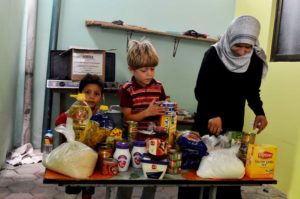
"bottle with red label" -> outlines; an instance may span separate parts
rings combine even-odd
[[[119,172],[127,171],[130,163],[131,155],[129,151],[129,144],[127,142],[123,142],[123,141],[121,142],[117,142],[116,145],[116,149],[114,153],[113,158],[117,160],[118,162],[118,168]]]
[[[135,168],[142,168],[141,160],[142,158],[142,156],[145,152],[146,154],[146,143],[145,141],[141,141],[135,140],[133,144],[133,148],[131,153],[132,159],[132,166]]]

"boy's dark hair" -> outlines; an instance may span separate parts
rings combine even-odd
[[[101,94],[103,94],[104,84],[104,83],[101,78],[97,75],[93,75],[88,73],[88,74],[85,75],[81,80],[79,86],[79,92],[82,92],[85,86],[89,84],[95,84],[99,86],[101,90]]]

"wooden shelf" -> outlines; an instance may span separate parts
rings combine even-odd
[[[180,34],[174,34],[166,32],[157,31],[148,29],[143,27],[130,25],[117,25],[110,22],[99,21],[95,20],[86,20],[86,26],[91,26],[104,28],[109,29],[116,29],[134,32],[137,32],[151,34],[167,36],[176,38],[181,39],[195,40],[207,42],[212,43],[214,43],[218,41],[216,39],[208,38],[204,38],[198,37],[198,38],[190,36],[188,36]]]
[[[112,29],[123,30],[127,32],[127,51],[128,49],[128,44],[129,40],[134,32],[158,35],[166,36],[175,38],[174,44],[173,57],[175,57],[177,49],[179,42],[181,39],[194,40],[204,42],[212,43],[216,43],[218,40],[211,38],[194,37],[181,34],[178,34],[153,30],[147,29],[148,28],[138,26],[125,24],[121,25],[114,24],[110,22],[107,22],[95,20],[86,20],[85,24],[86,24],[87,27],[99,27],[107,29]]]

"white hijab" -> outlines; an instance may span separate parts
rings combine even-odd
[[[228,70],[235,73],[242,73],[246,72],[249,66],[251,59],[252,53],[255,52],[258,56],[258,57],[264,61],[262,79],[266,76],[268,68],[266,61],[266,56],[264,51],[260,46],[259,48],[258,38],[260,31],[260,25],[259,21],[255,18],[251,16],[241,16],[234,19],[230,25],[225,33],[217,43],[213,45],[216,49],[218,55]],[[244,43],[249,44],[253,46],[253,50],[249,53],[245,55],[239,57],[235,56],[231,50],[231,47],[238,43]]]

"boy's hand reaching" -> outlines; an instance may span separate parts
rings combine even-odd
[[[167,107],[163,107],[158,104],[160,103],[157,103],[154,99],[149,105],[147,109],[145,110],[147,114],[147,118],[149,116],[156,116],[165,114],[166,110],[167,112]]]

